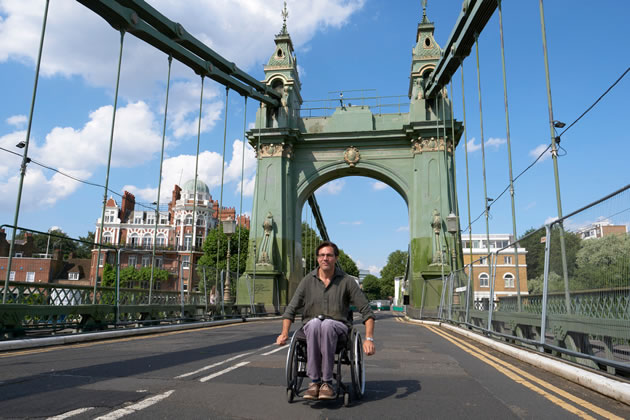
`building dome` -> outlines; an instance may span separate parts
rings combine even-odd
[[[195,189],[195,181],[196,180],[193,179],[189,180],[183,184],[182,189],[185,192],[189,192],[194,195]],[[202,193],[209,194],[209,189],[207,185],[202,181],[198,179],[197,180],[197,192],[198,194]]]

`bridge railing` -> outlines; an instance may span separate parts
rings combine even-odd
[[[564,358],[595,369],[603,369],[612,374],[630,377],[630,235],[627,230],[630,219],[630,189],[629,185],[579,210],[528,233],[519,239],[517,246],[527,249],[527,277],[521,276],[521,282],[527,281],[519,296],[513,288],[514,277],[505,273],[504,261],[498,257],[508,256],[513,244],[494,250],[483,258],[490,263],[481,267],[478,260],[450,274],[444,282],[445,291],[440,318],[481,330],[490,335]],[[478,283],[486,274],[489,280],[487,287]],[[462,286],[462,280],[471,277],[470,285]]]
[[[298,110],[300,118],[321,117],[326,117],[331,116],[338,108],[361,107],[368,107],[375,115],[386,114],[395,114],[406,113],[409,111],[410,99],[405,95],[383,96],[376,96],[368,90],[362,90],[358,91],[345,91],[352,96],[344,97],[331,97],[327,99],[304,101],[302,107]]]
[[[7,256],[0,256],[0,295],[4,301],[0,306],[0,339],[12,338],[35,332],[39,334],[62,330],[69,333],[131,325],[154,325],[161,322],[183,322],[239,316],[260,315],[265,311],[250,298],[250,287],[241,291],[245,297],[238,300],[237,279],[243,273],[230,271],[230,293],[225,293],[227,274],[225,269],[206,264],[194,264],[189,261],[199,261],[204,253],[190,249],[181,252],[175,247],[156,247],[155,254],[147,247],[131,247],[102,244],[101,249],[92,241],[69,238],[60,231],[44,232],[19,228],[20,233],[10,272],[8,271]],[[256,287],[256,281],[251,279],[244,284]],[[219,261],[223,266],[226,262],[224,256]],[[236,305],[241,300],[247,304]]]

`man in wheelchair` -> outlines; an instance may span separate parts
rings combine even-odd
[[[295,318],[297,310],[302,309],[303,332],[306,338],[307,355],[306,359],[306,373],[312,382],[304,394],[304,399],[334,399],[337,395],[333,387],[333,373],[337,343],[340,336],[346,336],[352,328],[352,319],[349,319],[350,305],[354,305],[361,314],[365,326],[366,338],[362,345],[363,352],[367,355],[375,354],[373,333],[375,317],[365,296],[353,277],[348,275],[336,265],[339,254],[338,248],[333,242],[325,241],[318,246],[316,251],[318,267],[303,278],[283,315],[282,331],[275,342],[279,345],[284,345],[288,338],[290,327]]]

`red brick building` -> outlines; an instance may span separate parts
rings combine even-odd
[[[180,290],[180,271],[182,279],[181,286],[185,290],[194,287],[198,280],[195,270],[190,270],[191,261],[194,266],[203,254],[202,245],[209,231],[217,227],[219,216],[219,203],[213,199],[206,184],[197,179],[196,198],[194,180],[189,180],[181,188],[175,184],[167,211],[136,209],[134,195],[125,190],[120,207],[112,197],[106,203],[102,240],[102,244],[112,244],[123,249],[120,254],[120,268],[131,266],[137,268],[150,266],[154,239],[156,251],[156,267],[169,271],[169,278],[164,284],[154,283],[155,289],[170,290]],[[250,221],[248,217],[242,215],[237,218],[234,207],[223,207],[220,216],[221,220],[232,219],[249,229]],[[102,248],[99,264],[99,279],[102,274],[104,260],[113,265],[116,257],[114,249]],[[98,250],[94,249],[92,254],[91,273],[90,281],[95,282]],[[99,217],[96,228],[95,239],[99,242],[101,221]]]

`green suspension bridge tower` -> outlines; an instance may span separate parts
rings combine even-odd
[[[266,85],[281,95],[281,105],[275,108],[260,104],[255,127],[246,134],[257,155],[257,176],[253,207],[247,270],[238,281],[237,304],[263,303],[267,309],[277,309],[287,303],[302,277],[301,215],[303,207],[317,188],[330,181],[349,176],[362,176],[381,181],[396,190],[407,204],[410,236],[410,303],[412,308],[426,307],[425,314],[438,307],[442,288],[442,275],[450,273],[453,263],[461,265],[461,256],[457,256],[457,239],[447,233],[445,220],[447,215],[456,213],[453,154],[463,130],[462,124],[453,120],[450,101],[444,88],[431,97],[425,96],[425,87],[443,52],[434,38],[434,24],[428,20],[425,10],[417,29],[416,44],[413,49],[409,89],[409,113],[378,114],[368,106],[345,103],[342,98],[330,117],[302,117],[300,111],[303,102],[297,63],[291,38],[287,30],[285,8],[283,28],[275,38],[275,49],[264,69]],[[330,238],[342,246],[344,238]]]

